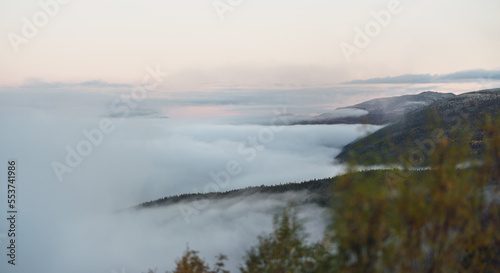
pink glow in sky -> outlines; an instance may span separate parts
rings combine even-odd
[[[224,107],[218,106],[184,106],[182,107],[173,107],[168,109],[165,114],[170,118],[185,119],[210,119],[218,117],[236,115],[241,114],[240,112],[232,111],[225,110]]]
[[[321,86],[332,85],[345,81],[414,73],[442,74],[471,69],[497,69],[500,58],[500,30],[500,1],[482,0],[475,1],[461,0],[416,1],[402,0],[363,0],[357,1],[303,0],[245,1],[223,14],[223,21],[211,1],[174,1],[146,0],[142,1],[92,0],[81,1],[75,0],[41,0],[42,3],[68,3],[45,7],[52,13],[45,22],[40,14],[46,10],[36,1],[1,1],[0,6],[0,32],[2,36],[0,43],[0,86],[17,86],[30,77],[49,82],[79,82],[100,79],[107,82],[132,84],[139,80],[146,65],[159,64],[170,73],[171,86],[181,89],[194,90],[216,85],[235,86],[248,85],[293,87],[299,85]],[[347,61],[339,45],[345,43],[355,46],[356,29],[364,30],[377,19],[374,14],[383,14],[390,5],[397,5],[400,12],[391,15],[379,30],[371,29],[374,34],[365,48],[356,47],[358,51],[350,56],[351,62]],[[26,24],[25,18],[32,23],[38,20],[37,34],[13,46],[12,35],[22,36]]]

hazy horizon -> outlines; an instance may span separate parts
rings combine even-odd
[[[326,178],[342,173],[346,167],[333,160],[343,146],[382,127],[369,125],[287,125],[294,120],[307,120],[322,114],[359,117],[367,111],[351,109],[335,110],[372,99],[432,91],[458,94],[471,91],[500,87],[500,32],[499,1],[364,0],[352,1],[318,0],[210,0],[206,1],[114,0],[50,0],[30,1],[0,1],[0,128],[0,157],[5,167],[9,160],[17,160],[17,266],[7,264],[7,185],[0,186],[0,271],[7,273],[44,272],[58,273],[73,272],[132,273],[158,267],[160,271],[173,269],[175,259],[181,255],[187,244],[210,261],[220,252],[230,255],[229,268],[234,272],[246,250],[257,242],[257,236],[272,229],[272,215],[288,204],[288,200],[306,198],[308,193],[286,193],[278,196],[256,195],[243,200],[231,199],[213,202],[188,219],[174,206],[121,214],[113,213],[118,209],[177,194],[226,190]],[[311,204],[302,208],[301,216],[310,218],[307,227],[312,240],[320,239],[328,220],[319,206]]]

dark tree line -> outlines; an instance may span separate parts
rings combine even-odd
[[[243,258],[239,271],[243,273],[296,273],[300,272],[321,273],[347,272],[358,273],[401,272],[425,272],[430,273],[453,272],[488,273],[500,272],[500,120],[495,122],[486,117],[483,128],[484,153],[479,164],[463,165],[470,157],[470,139],[447,139],[435,144],[433,152],[428,154],[429,170],[412,170],[411,159],[407,159],[409,164],[396,169],[358,172],[354,165],[347,174],[335,178],[330,188],[328,211],[331,221],[321,242],[307,243],[302,221],[297,215],[298,207],[290,207],[274,217],[274,229],[270,234],[259,236],[257,245],[251,247]],[[212,268],[192,250],[188,248],[176,262],[174,273],[229,273],[224,268],[225,256],[221,254]]]

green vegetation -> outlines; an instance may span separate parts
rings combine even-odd
[[[318,269],[317,258],[327,257],[328,253],[320,244],[307,245],[305,242],[306,235],[302,224],[297,217],[297,211],[285,209],[281,215],[276,215],[274,219],[274,231],[270,234],[266,236],[260,236],[258,245],[253,247],[248,251],[244,261],[244,265],[239,269],[243,273],[305,272]]]
[[[239,270],[243,273],[286,273],[309,272],[313,273],[334,272],[370,273],[387,272],[425,272],[429,273],[452,272],[491,273],[500,271],[500,118],[494,121],[486,115],[479,115],[474,119],[481,120],[481,124],[460,132],[451,132],[450,137],[440,134],[425,153],[428,170],[414,170],[415,164],[403,164],[399,169],[357,172],[355,165],[351,165],[347,174],[334,178],[330,184],[330,194],[323,195],[328,201],[331,223],[325,232],[323,242],[308,243],[305,239],[307,235],[294,207],[290,208],[275,216],[273,233],[259,237],[259,242],[248,251]],[[193,251],[188,250],[178,262],[175,273],[186,272],[209,273],[223,271],[223,258],[212,271]],[[303,184],[290,184],[280,188],[270,188],[269,191],[284,190],[288,187],[302,189],[308,187]],[[470,143],[477,138],[476,130],[481,130],[480,152]],[[469,166],[465,165],[472,155],[481,160]],[[316,182],[311,189],[324,188],[323,182]],[[432,132],[428,124],[423,131]]]
[[[329,229],[334,243],[338,248],[338,254],[334,256],[339,272],[500,272],[500,214],[498,201],[492,202],[488,196],[498,196],[499,159],[500,153],[500,120],[494,123],[487,117],[483,128],[485,137],[483,160],[480,166],[456,170],[458,166],[469,158],[470,150],[468,138],[453,144],[447,141],[437,144],[434,151],[430,156],[430,170],[416,174],[409,169],[395,170],[369,178],[353,171],[350,176],[345,176],[335,188],[332,210],[332,225]]]
[[[217,257],[218,261],[212,270],[207,263],[202,259],[199,256],[197,251],[191,250],[187,247],[182,258],[175,260],[176,268],[172,273],[229,273],[229,271],[224,269],[225,266],[224,261],[228,259],[225,255],[221,254]]]
[[[484,152],[484,125],[487,116],[497,116],[500,112],[500,89],[493,89],[463,94],[449,99],[440,100],[422,109],[407,114],[397,122],[393,123],[366,137],[345,146],[342,152],[337,156],[337,160],[344,162],[355,162],[360,165],[386,164],[390,163],[401,164],[413,157],[413,161],[418,161],[417,166],[426,166],[430,165],[429,156],[434,152],[431,146],[447,138],[452,144],[458,142],[466,127],[469,127],[467,131],[471,136],[468,140],[472,149],[470,158],[479,158]]]
[[[176,204],[183,202],[187,202],[203,200],[216,200],[226,198],[243,198],[250,195],[259,193],[262,194],[276,194],[288,192],[295,192],[306,191],[310,193],[311,197],[306,200],[303,200],[304,203],[314,203],[326,208],[328,201],[328,190],[337,178],[324,178],[326,179],[313,180],[296,183],[289,183],[272,186],[266,186],[252,187],[224,192],[216,192],[192,194],[186,194],[166,197],[161,199],[155,200],[141,204],[130,209],[141,209],[160,206],[164,206]]]

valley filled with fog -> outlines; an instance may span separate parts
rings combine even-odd
[[[130,212],[116,212],[121,209],[168,196],[189,193],[202,193],[309,180],[335,176],[343,171],[343,166],[335,164],[334,159],[344,145],[381,127],[378,126],[344,125],[304,125],[286,126],[295,116],[288,112],[288,105],[262,106],[258,113],[242,110],[236,114],[194,118],[177,118],[157,113],[158,108],[130,111],[127,117],[115,116],[109,110],[109,103],[98,94],[68,97],[45,95],[40,99],[36,93],[28,100],[15,102],[15,94],[5,92],[2,96],[10,96],[10,104],[2,107],[0,125],[4,129],[0,135],[3,160],[17,159],[18,163],[18,236],[19,272],[108,272],[116,271],[139,272],[158,267],[160,271],[173,269],[175,257],[180,257],[187,244],[211,262],[219,251],[229,256],[229,269],[235,270],[246,251],[257,242],[257,236],[272,229],[272,216],[291,201],[306,198],[307,192],[276,195],[259,194],[243,199],[235,198],[209,202],[195,213],[185,216],[177,205]],[[306,226],[312,241],[321,238],[327,219],[320,207],[309,205],[302,208],[301,216],[308,219]],[[196,114],[196,107],[189,106],[189,110]],[[151,99],[150,105],[160,104]],[[7,202],[1,195],[0,202]]]
[[[188,246],[213,266],[219,253],[227,255],[226,270],[237,273],[247,251],[259,242],[258,236],[273,232],[273,216],[295,203],[311,243],[322,239],[327,225],[340,238],[324,238],[342,251],[330,253],[339,272],[360,261],[365,268],[386,272],[418,263],[417,256],[432,269],[439,271],[433,262],[461,256],[468,261],[492,242],[488,232],[475,232],[485,240],[443,232],[437,222],[453,228],[453,220],[425,221],[411,217],[415,212],[458,211],[452,216],[462,217],[467,198],[446,199],[442,193],[443,207],[437,202],[416,202],[422,191],[405,195],[393,190],[388,203],[379,202],[387,191],[365,186],[342,195],[342,183],[346,176],[329,179],[347,172],[346,162],[354,162],[366,170],[403,166],[397,180],[407,180],[431,154],[447,142],[448,123],[431,131],[423,127],[456,115],[460,131],[476,121],[466,114],[498,113],[500,97],[486,95],[457,96],[463,93],[500,87],[499,1],[432,1],[367,0],[359,1],[291,0],[263,1],[223,0],[199,1],[116,1],[23,0],[0,2],[0,152],[0,273],[170,273]],[[406,220],[412,233],[416,224],[438,230],[445,247],[467,242],[461,254],[443,252],[436,239],[404,242],[416,236],[401,231]],[[288,259],[269,259],[283,269],[257,270],[273,272],[308,267],[312,261],[293,246],[290,251],[277,247]],[[441,100],[438,118],[429,120],[423,111]],[[481,111],[464,113],[461,106],[473,106],[478,98],[485,102]],[[328,224],[344,211],[360,219],[336,220],[340,228]],[[379,182],[377,174],[386,170],[376,170],[362,175]],[[421,253],[401,247],[396,244],[421,247]],[[488,143],[478,138],[472,144],[480,149]],[[354,239],[344,247],[342,233]],[[328,248],[314,249],[315,258]],[[486,137],[488,130],[477,131],[477,136]],[[340,189],[331,195],[330,184]],[[363,253],[347,252],[352,246]],[[431,260],[425,253],[441,255]],[[336,269],[325,263],[327,273]],[[365,158],[355,159],[355,151]],[[460,225],[458,230],[474,230]],[[274,250],[262,243],[264,250]],[[460,221],[475,223],[464,217]]]

